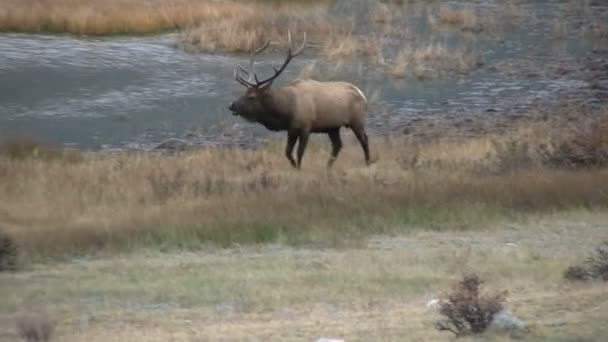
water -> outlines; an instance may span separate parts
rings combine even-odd
[[[175,47],[176,36],[172,34],[152,37],[74,38],[67,36],[54,36],[23,34],[0,34],[0,140],[18,137],[34,137],[49,143],[96,150],[119,148],[150,149],[168,137],[181,137],[205,144],[252,143],[271,134],[258,125],[251,124],[231,115],[226,106],[244,90],[232,77],[232,69],[238,63],[247,64],[246,56],[195,54]],[[561,74],[552,73],[549,65],[561,64],[571,65],[594,48],[595,41],[583,38],[576,32],[558,41],[550,39],[550,24],[559,14],[559,2],[530,2],[522,7],[522,12],[535,14],[534,20],[525,20],[525,25],[506,31],[498,37],[479,38],[473,43],[482,55],[485,66],[471,73],[423,81],[412,79],[393,81],[376,67],[356,62],[345,63],[330,77],[352,81],[374,99],[368,122],[371,132],[395,131],[423,119],[445,119],[464,120],[495,115],[518,115],[541,101],[558,101],[564,91],[585,89],[589,85],[575,73]],[[294,60],[277,84],[293,78],[306,66],[314,63],[327,70],[335,70],[336,62],[319,63],[313,53]],[[269,62],[280,63],[282,55],[266,55],[256,69],[268,71]],[[574,25],[582,19],[574,16],[569,22]],[[443,41],[451,43],[450,37],[446,34]]]

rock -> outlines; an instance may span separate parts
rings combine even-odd
[[[154,148],[154,150],[158,151],[163,150],[174,152],[180,151],[184,151],[191,146],[190,145],[187,141],[186,141],[179,139],[172,138],[164,141]]]
[[[437,311],[441,309],[442,304],[447,303],[447,302],[440,299],[432,299],[426,303],[426,310],[433,310]]]
[[[527,330],[527,325],[509,311],[504,309],[494,315],[493,319],[490,325],[490,329],[502,330],[517,331],[523,331]]]
[[[318,342],[345,342],[345,341],[341,339],[337,339],[327,338],[322,337],[315,341]]]

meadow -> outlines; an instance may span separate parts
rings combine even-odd
[[[107,249],[129,250],[137,246],[156,246],[162,248],[194,248],[207,243],[228,246],[238,243],[284,243],[290,245],[316,244],[331,247],[354,245],[373,234],[406,232],[421,228],[433,230],[482,228],[486,223],[516,217],[521,213],[539,213],[581,208],[602,209],[606,206],[606,149],[607,111],[601,111],[576,123],[565,123],[558,119],[515,127],[505,133],[489,133],[476,137],[451,136],[447,131],[436,135],[442,138],[408,137],[379,137],[372,140],[374,165],[365,168],[359,147],[351,143],[340,156],[335,168],[328,170],[324,167],[329,154],[326,138],[318,136],[307,153],[302,173],[293,171],[283,155],[283,140],[252,149],[230,148],[208,148],[169,155],[129,152],[111,154],[56,150],[25,142],[6,143],[0,170],[0,221],[28,255],[55,256],[78,254]]]
[[[452,335],[433,329],[438,314],[424,304],[444,291],[465,272],[478,272],[492,289],[509,291],[507,306],[531,326],[528,334],[485,334],[488,340],[559,340],[571,338],[593,341],[606,333],[602,318],[608,311],[605,283],[573,284],[561,278],[566,266],[580,262],[601,240],[606,240],[607,148],[608,111],[600,111],[587,119],[569,123],[548,121],[516,125],[507,131],[476,136],[452,136],[446,131],[436,136],[378,137],[372,139],[374,164],[365,168],[360,148],[351,140],[331,170],[324,168],[330,150],[325,139],[315,139],[304,160],[303,171],[293,170],[283,156],[281,140],[251,149],[208,148],[170,154],[136,153],[87,153],[44,146],[23,141],[3,145],[0,155],[0,224],[19,248],[19,272],[1,274],[0,291],[13,294],[0,305],[0,337],[17,341],[13,320],[21,314],[44,312],[57,326],[56,335],[63,341],[97,340],[142,341],[242,340],[253,339],[312,340],[327,335],[352,340],[445,340]]]

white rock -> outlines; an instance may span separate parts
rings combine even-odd
[[[490,326],[491,329],[504,330],[527,330],[527,325],[509,311],[504,309],[494,315],[493,319]]]
[[[448,302],[440,299],[433,299],[426,303],[426,309],[429,310],[438,310],[440,309],[442,304],[446,303]]]

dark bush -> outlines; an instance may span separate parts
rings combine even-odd
[[[483,295],[480,292],[480,287],[483,282],[477,275],[474,274],[465,276],[457,285],[449,295],[447,300],[441,302],[439,313],[446,317],[436,322],[436,328],[441,331],[449,331],[458,336],[481,333],[489,327],[495,314],[499,312],[503,309],[503,303],[505,299],[506,293],[487,294]]]
[[[18,248],[14,240],[7,234],[1,231],[0,232],[0,271],[9,271],[17,269]]]
[[[558,130],[552,134],[548,143],[540,145],[536,150],[543,164],[550,167],[576,169],[602,167],[608,166],[608,113],[600,113],[594,118],[585,123],[578,123],[567,128]]]
[[[564,273],[564,278],[568,280],[597,280],[608,281],[608,241],[604,241],[601,245],[594,249],[594,250],[583,263],[582,265],[572,266],[567,269]]]
[[[531,153],[531,148],[528,142],[513,138],[506,141],[492,141],[496,163],[495,167],[498,173],[510,172],[529,168],[534,165],[534,160]]]
[[[23,339],[28,342],[50,342],[55,329],[55,322],[51,321],[46,314],[32,313],[27,313],[29,314],[20,315],[15,322],[17,333]]]
[[[585,262],[585,265],[589,273],[593,279],[608,281],[608,241],[604,241],[602,245],[596,248],[592,254],[588,258]]]
[[[79,162],[84,158],[78,150],[71,149],[56,148],[45,144],[34,139],[24,138],[7,140],[0,145],[0,155],[13,160],[35,159],[54,160],[58,160],[66,162]]]
[[[564,278],[570,281],[584,281],[588,279],[589,279],[589,274],[586,268],[585,268],[581,266],[569,266],[564,273]]]

